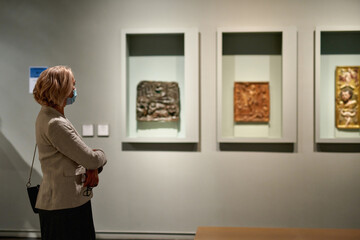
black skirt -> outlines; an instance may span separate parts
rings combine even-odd
[[[46,210],[39,210],[40,223],[41,229],[41,239],[44,240],[95,240],[95,231],[93,221],[91,205],[90,200],[87,203],[79,207],[69,209],[55,210],[50,211]]]

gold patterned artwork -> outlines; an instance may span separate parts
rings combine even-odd
[[[270,107],[269,82],[235,82],[234,89],[234,121],[237,122],[269,122]]]
[[[336,91],[336,105],[335,109],[336,115],[336,127],[339,129],[360,129],[360,124],[359,103],[360,97],[359,93],[360,87],[359,83],[360,75],[360,66],[342,66],[336,68],[336,87],[335,85]]]
[[[137,119],[139,121],[151,122],[156,121],[178,121],[180,112],[180,96],[178,83],[174,82],[150,81],[141,81],[137,86],[137,103],[136,107]]]

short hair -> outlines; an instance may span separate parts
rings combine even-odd
[[[345,87],[341,90],[340,95],[340,97],[343,93],[344,92],[349,92],[350,98],[348,99],[351,99],[353,95],[353,90],[349,87]]]
[[[38,79],[34,88],[33,93],[35,100],[41,105],[49,106],[53,107],[62,106],[67,98],[71,93],[72,89],[72,85],[74,78],[71,68],[66,66],[55,66],[47,69],[41,73]]]

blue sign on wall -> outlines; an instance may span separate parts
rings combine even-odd
[[[30,78],[38,78],[43,71],[47,69],[47,67],[30,67]]]
[[[47,67],[29,67],[29,93],[32,93],[35,86],[37,80],[40,75],[43,71],[47,69]]]

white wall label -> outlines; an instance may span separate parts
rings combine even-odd
[[[32,94],[37,80],[40,75],[43,71],[47,69],[47,67],[29,67],[29,93],[31,93]]]
[[[107,124],[99,124],[97,130],[97,134],[98,136],[102,136],[104,137],[109,136],[109,125]]]
[[[82,126],[82,136],[85,137],[92,137],[94,136],[94,132],[93,125],[91,124],[85,124],[83,125]]]

